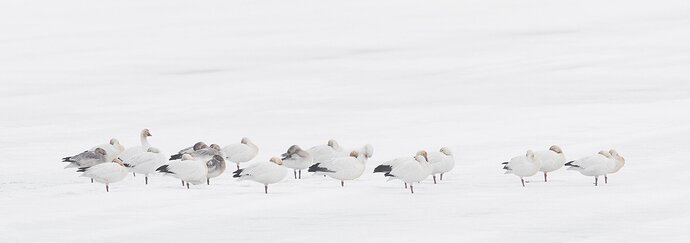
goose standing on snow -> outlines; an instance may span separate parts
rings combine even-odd
[[[343,157],[335,158],[329,161],[315,164],[309,167],[308,172],[315,172],[315,174],[322,174],[341,181],[341,187],[344,187],[344,180],[353,180],[359,178],[364,172],[366,165],[366,159],[365,155],[353,150],[348,157]]]
[[[287,173],[287,168],[283,167],[283,163],[280,158],[274,157],[270,159],[270,162],[260,162],[248,167],[243,169],[239,169],[233,172],[233,177],[238,179],[238,181],[247,180],[251,180],[263,184],[265,189],[265,194],[269,193],[268,192],[268,185],[276,183],[281,181],[285,178]]]
[[[235,163],[238,170],[240,167],[240,163],[247,162],[255,158],[258,153],[258,146],[252,143],[251,139],[244,137],[239,144],[232,144],[225,147],[221,150],[225,153],[225,159],[229,162]]]
[[[616,161],[608,151],[601,151],[597,154],[593,155],[566,163],[565,165],[569,166],[568,170],[573,170],[577,171],[586,176],[591,176],[595,178],[594,186],[598,186],[598,178],[601,176],[606,176],[609,172],[614,170]]]
[[[206,163],[208,172],[207,173],[207,180],[206,178],[207,185],[210,185],[210,178],[214,178],[219,176],[224,173],[226,169],[226,165],[225,160],[222,155],[213,155]]]
[[[282,154],[283,158],[282,159],[284,166],[293,170],[294,175],[295,179],[301,179],[301,171],[309,168],[313,163],[313,158],[310,153],[306,151],[301,149],[298,145],[293,145],[288,149],[286,153]],[[297,176],[299,171],[299,177]]]
[[[541,167],[541,163],[532,150],[528,150],[526,155],[514,157],[508,162],[503,163],[505,166],[502,168],[506,170],[505,174],[514,174],[519,177],[520,177],[523,187],[525,187],[525,182],[524,178],[529,177],[534,175],[538,172]]]
[[[140,137],[141,145],[128,148],[121,154],[119,158],[126,163],[130,163],[130,160],[132,160],[134,156],[138,155],[138,154],[146,152],[151,146],[149,142],[148,141],[148,137],[152,136],[149,130],[150,129],[143,129],[140,134]],[[136,176],[136,172],[133,172],[133,175]]]
[[[106,188],[106,192],[109,192],[109,184],[112,183],[118,182],[125,178],[129,171],[124,165],[123,167],[123,163],[120,159],[116,159],[111,162],[98,164],[90,167],[83,167],[78,170],[78,172],[84,172],[82,176],[91,178],[91,179],[104,184]]]
[[[209,147],[203,142],[198,142],[193,145],[193,146],[180,150],[177,154],[171,155],[170,159],[168,160],[176,160],[181,159],[183,154],[189,154],[195,151],[203,149]]]
[[[613,167],[605,176],[605,184],[607,184],[608,180],[608,174],[612,174],[618,172],[625,164],[625,158],[620,155],[619,155],[617,151],[613,149],[612,148],[609,152],[609,153],[611,156],[610,158],[615,160],[615,162]]]
[[[413,157],[403,157],[390,161],[378,166],[374,169],[374,173],[385,173],[384,176],[389,177],[388,181],[396,179],[402,180],[405,184],[405,188],[409,184],[411,193],[414,194],[413,184],[421,182],[429,176],[433,171],[433,165],[429,161],[428,152],[424,151],[420,151]]]
[[[440,180],[443,180],[443,175],[453,169],[455,165],[455,161],[452,153],[450,149],[446,147],[442,147],[438,152],[433,152],[429,153],[429,158],[428,156],[429,161],[433,166],[432,177],[433,175],[434,184],[436,184],[436,175],[439,174],[440,176]]]
[[[557,170],[563,167],[566,161],[565,157],[561,148],[557,145],[553,145],[548,150],[535,152],[535,156],[541,163],[540,171],[544,173],[544,181],[547,182],[547,173]]]
[[[167,161],[167,157],[158,149],[154,147],[150,147],[146,152],[140,153],[135,155],[131,157],[125,165],[130,168],[131,172],[137,173],[144,174],[145,178],[145,184],[148,184],[148,175],[153,173],[162,165]]]
[[[198,160],[194,159],[191,155],[187,154],[182,155],[182,160],[177,160],[169,162],[167,165],[163,165],[156,169],[157,171],[162,173],[171,175],[183,181],[183,185],[186,183],[187,188],[189,189],[189,183],[196,185],[202,184],[207,181],[208,168],[205,161]]]

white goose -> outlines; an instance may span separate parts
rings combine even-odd
[[[573,161],[570,161],[564,165],[569,166],[568,170],[573,170],[577,171],[586,176],[591,176],[595,178],[594,186],[598,186],[598,180],[599,176],[605,176],[611,171],[613,171],[617,162],[608,151],[601,151],[597,154],[593,155]]]
[[[450,149],[446,147],[442,147],[438,152],[432,152],[428,155],[429,161],[433,166],[432,177],[433,175],[434,184],[436,184],[436,175],[439,174],[440,176],[440,180],[443,180],[443,175],[453,169],[455,165],[454,157]]]
[[[312,156],[314,163],[321,163],[329,161],[338,156],[336,155],[344,152],[344,150],[340,146],[334,139],[330,139],[326,145],[322,145],[314,146],[306,151]]]
[[[154,147],[150,147],[146,152],[140,153],[133,156],[124,164],[129,167],[132,172],[137,173],[144,174],[145,178],[145,184],[148,184],[148,175],[153,173],[162,165],[167,161],[167,156],[160,152],[160,150]]]
[[[540,171],[544,173],[544,181],[547,182],[547,173],[557,170],[563,167],[566,161],[565,157],[561,148],[557,145],[553,145],[548,150],[535,152],[535,156],[541,163]]]
[[[109,193],[109,184],[112,183],[118,182],[125,178],[128,173],[128,169],[124,166],[123,167],[123,163],[120,159],[116,159],[111,162],[98,164],[90,167],[83,167],[78,170],[78,172],[85,172],[81,175],[84,177],[88,177],[98,182],[105,184],[106,190]]]
[[[309,167],[308,172],[317,172],[314,174],[322,174],[341,181],[341,187],[344,187],[344,180],[353,180],[359,178],[363,173],[365,169],[366,159],[365,155],[353,150],[348,157],[343,157],[335,158],[329,161],[315,164]]]
[[[282,160],[285,167],[293,169],[295,179],[301,179],[301,171],[309,168],[313,163],[313,158],[310,153],[306,151],[301,149],[298,145],[293,145],[288,149],[286,153],[282,154],[283,157]],[[299,176],[297,175],[299,171]]]
[[[150,129],[143,129],[140,134],[140,137],[141,145],[128,148],[123,152],[122,153],[119,158],[126,163],[130,163],[134,156],[138,155],[138,154],[146,152],[151,146],[149,142],[148,141],[148,137],[152,136],[149,130]],[[133,175],[136,176],[136,172],[133,172]]]
[[[207,146],[204,142],[197,142],[192,146],[185,148],[181,150],[176,154],[172,155],[171,156],[169,160],[176,160],[181,159],[182,155],[185,154],[189,154],[195,151],[203,149],[208,148],[208,144]]]
[[[541,163],[532,150],[528,150],[526,155],[514,157],[508,162],[503,163],[505,166],[502,168],[506,170],[505,174],[514,174],[519,177],[520,177],[523,187],[525,187],[525,182],[524,177],[529,177],[534,175],[538,172],[541,167]]]
[[[251,180],[263,184],[265,189],[265,194],[269,193],[268,192],[268,185],[280,182],[285,178],[287,173],[287,169],[281,165],[284,163],[277,157],[270,158],[270,162],[260,162],[248,167],[243,169],[239,169],[233,172],[233,177],[238,179],[238,181],[247,180]]]
[[[225,154],[225,159],[229,162],[236,163],[238,170],[240,163],[247,162],[255,158],[258,153],[258,146],[254,144],[251,140],[245,137],[241,141],[239,144],[232,144],[227,146],[222,149]]]
[[[120,156],[121,153],[124,152],[125,148],[117,139],[113,138],[111,139],[110,139],[109,143],[99,145],[92,148],[88,151],[92,151],[96,149],[96,148],[100,148],[104,149],[107,153],[106,160],[108,161],[112,161]]]
[[[185,154],[182,156],[182,160],[177,160],[169,162],[167,165],[160,166],[156,170],[162,173],[171,175],[183,181],[183,185],[186,183],[187,188],[189,189],[189,183],[196,185],[202,184],[207,181],[208,168],[205,162],[199,160],[195,160],[190,154]]]
[[[608,179],[608,174],[612,174],[618,172],[625,164],[625,158],[620,155],[616,150],[612,149],[609,152],[610,156],[611,155],[610,159],[611,158],[615,160],[615,163],[613,167],[605,176],[605,182],[607,185]]]
[[[402,157],[385,163],[376,167],[374,173],[384,172],[384,176],[389,177],[388,181],[396,179],[402,180],[405,184],[405,188],[409,184],[411,193],[414,194],[413,185],[422,181],[428,177],[433,171],[433,165],[429,163],[428,152],[424,151],[420,151],[413,157]]]

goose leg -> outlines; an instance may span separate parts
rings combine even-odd
[[[94,183],[94,181],[92,177],[91,179],[91,183]]]
[[[239,163],[237,163],[237,170],[241,169],[240,168]]]
[[[410,184],[410,187],[409,185],[412,194],[414,194],[413,185],[414,184]]]
[[[442,182],[443,178],[443,173],[441,173],[440,175],[440,179]]]
[[[405,189],[409,188],[408,187],[408,185],[405,181],[404,186],[405,184]]]
[[[185,185],[185,183],[182,179],[181,181],[183,188]]]
[[[522,186],[525,187],[525,182],[523,178],[521,178]]]
[[[210,185],[210,178],[207,178],[207,185]]]
[[[298,171],[294,170],[293,169],[294,179],[297,179],[297,172]]]
[[[148,182],[148,176],[145,176],[145,183],[147,186]]]
[[[109,186],[110,185],[106,184],[106,192],[109,192]]]
[[[547,182],[547,172],[544,172],[544,181]]]
[[[133,176],[136,177],[136,173],[134,172],[132,172]]]
[[[437,184],[436,177],[435,173],[433,176],[434,185],[435,184]]]
[[[595,177],[595,181],[594,185],[597,186],[598,186],[598,177]]]
[[[344,187],[344,181],[341,180],[341,187]]]
[[[189,184],[187,181],[186,186],[189,190],[190,189]]]
[[[268,192],[268,185],[265,185],[265,194],[269,193]]]
[[[301,171],[300,169],[298,173],[299,175],[299,179],[301,179]]]
[[[608,178],[606,174],[605,176],[605,184],[609,183],[608,182]]]

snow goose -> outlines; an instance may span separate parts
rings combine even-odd
[[[322,174],[341,181],[341,187],[344,187],[344,180],[353,180],[359,178],[364,172],[366,161],[365,155],[353,150],[348,157],[343,157],[335,158],[329,161],[315,164],[309,167],[308,171],[317,174]]]
[[[187,188],[189,189],[189,183],[196,185],[202,184],[207,181],[208,167],[204,161],[194,159],[190,154],[185,154],[182,156],[182,160],[178,160],[172,161],[165,165],[160,166],[156,170],[162,173],[171,175],[183,181],[183,185],[186,183]]]
[[[540,171],[544,173],[544,181],[547,182],[547,173],[557,170],[563,167],[566,161],[562,149],[556,145],[552,145],[549,150],[539,151],[535,152],[535,156],[541,163]]]
[[[171,156],[169,160],[176,160],[181,159],[182,155],[185,154],[189,154],[195,151],[197,151],[209,147],[203,142],[198,142],[193,145],[193,146],[185,148],[181,150],[176,154],[172,155]]]
[[[247,162],[253,159],[258,153],[258,146],[253,143],[249,138],[244,137],[239,144],[232,144],[225,147],[221,150],[225,153],[225,159],[229,162],[236,163],[238,170],[240,163]]]
[[[63,158],[63,162],[70,163],[64,168],[75,168],[90,167],[101,163],[105,163],[107,161],[107,151],[102,148],[97,148],[92,151],[85,151],[77,155]]]
[[[128,169],[124,166],[122,161],[116,158],[112,162],[99,164],[89,167],[83,167],[78,170],[78,172],[85,172],[81,175],[84,177],[88,177],[98,182],[105,184],[106,192],[109,192],[109,184],[112,183],[118,182],[125,178],[128,173]]]
[[[514,157],[508,162],[503,163],[505,166],[502,168],[506,170],[505,174],[514,174],[519,177],[520,177],[523,187],[525,187],[524,177],[529,177],[534,175],[538,172],[541,167],[541,163],[532,150],[528,150],[526,155]]]
[[[143,153],[147,151],[151,146],[149,142],[148,141],[148,137],[152,136],[149,130],[150,129],[143,129],[140,134],[140,137],[141,145],[128,148],[123,152],[122,153],[119,158],[126,163],[130,163],[130,160],[135,156],[141,153]],[[133,175],[136,176],[136,172],[133,172]]]
[[[161,165],[165,164],[167,157],[158,149],[154,147],[150,147],[146,152],[140,153],[133,156],[125,165],[130,168],[131,172],[137,173],[144,174],[145,178],[145,184],[148,184],[148,175],[155,172]]]
[[[608,180],[608,174],[612,174],[618,172],[625,164],[625,158],[620,155],[619,155],[617,151],[613,149],[612,148],[609,152],[609,153],[611,156],[610,158],[614,159],[615,161],[613,168],[609,171],[607,175],[605,175],[605,184],[607,184]]]
[[[95,146],[88,151],[92,151],[97,148],[101,148],[105,150],[107,152],[106,161],[112,161],[120,156],[120,155],[125,149],[125,148],[117,139],[113,138],[108,143],[96,146]]]
[[[432,177],[433,175],[434,184],[436,184],[436,175],[439,174],[442,181],[443,175],[453,169],[455,165],[455,161],[452,153],[450,149],[446,147],[442,147],[438,152],[432,152],[428,155],[429,161],[433,166]]]
[[[336,157],[340,154],[345,153],[341,146],[334,139],[330,139],[326,145],[322,145],[314,146],[306,151],[312,156],[314,163],[321,163],[329,161]],[[347,154],[344,154],[343,158],[347,156]]]
[[[409,183],[411,193],[414,194],[413,183],[419,183],[428,177],[433,171],[433,165],[429,163],[428,152],[424,151],[420,151],[413,157],[403,157],[390,161],[378,166],[374,169],[374,173],[384,172],[384,176],[389,177],[388,181],[396,179],[402,180],[405,184],[406,188]]]
[[[222,155],[213,155],[206,163],[208,172],[207,175],[207,180],[206,178],[207,185],[210,185],[210,178],[214,178],[219,176],[224,173],[226,169],[226,165],[225,160]]]
[[[272,157],[269,162],[260,162],[248,167],[243,169],[239,169],[233,172],[233,177],[238,179],[238,181],[247,180],[251,180],[263,184],[265,189],[265,194],[269,193],[268,192],[268,185],[273,184],[279,182],[285,178],[287,173],[287,168],[283,167],[283,163],[281,159],[277,157]]]
[[[568,170],[574,170],[579,172],[583,175],[587,176],[591,176],[595,178],[594,186],[598,186],[598,180],[599,176],[604,176],[614,169],[616,161],[613,159],[611,154],[607,151],[601,151],[597,154],[593,155],[582,158],[578,160],[571,161],[565,164],[565,165],[569,167]]]
[[[297,145],[293,145],[288,149],[286,153],[282,154],[283,158],[282,159],[284,166],[288,168],[293,169],[293,172],[295,179],[301,179],[301,171],[310,167],[313,163],[313,157],[307,151],[303,150]],[[299,177],[297,176],[299,171]]]

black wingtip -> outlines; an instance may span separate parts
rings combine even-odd
[[[504,166],[503,169],[506,170],[511,170],[508,166]]]
[[[123,166],[129,168],[133,168],[134,166],[130,164],[124,163]]]
[[[320,163],[317,163],[309,167],[308,172],[335,172],[328,169],[323,167],[319,167]]]
[[[78,168],[77,172],[85,172],[91,167],[80,167],[82,168]]]
[[[177,160],[182,158],[182,154],[174,154],[176,155],[172,155],[169,160]]]
[[[243,169],[239,169],[233,172],[233,178],[237,178],[241,177],[241,173],[243,172]]]
[[[565,162],[565,166],[573,166],[572,163],[576,162],[574,161],[570,161],[566,163]]]
[[[504,164],[505,165],[509,163],[510,162],[503,162],[500,164]]]
[[[392,171],[392,166],[388,165],[380,165],[376,167],[375,166],[374,173],[387,173],[391,171]]]
[[[155,170],[162,173],[174,174],[172,173],[174,172],[169,171],[169,165],[163,165],[159,167]]]

